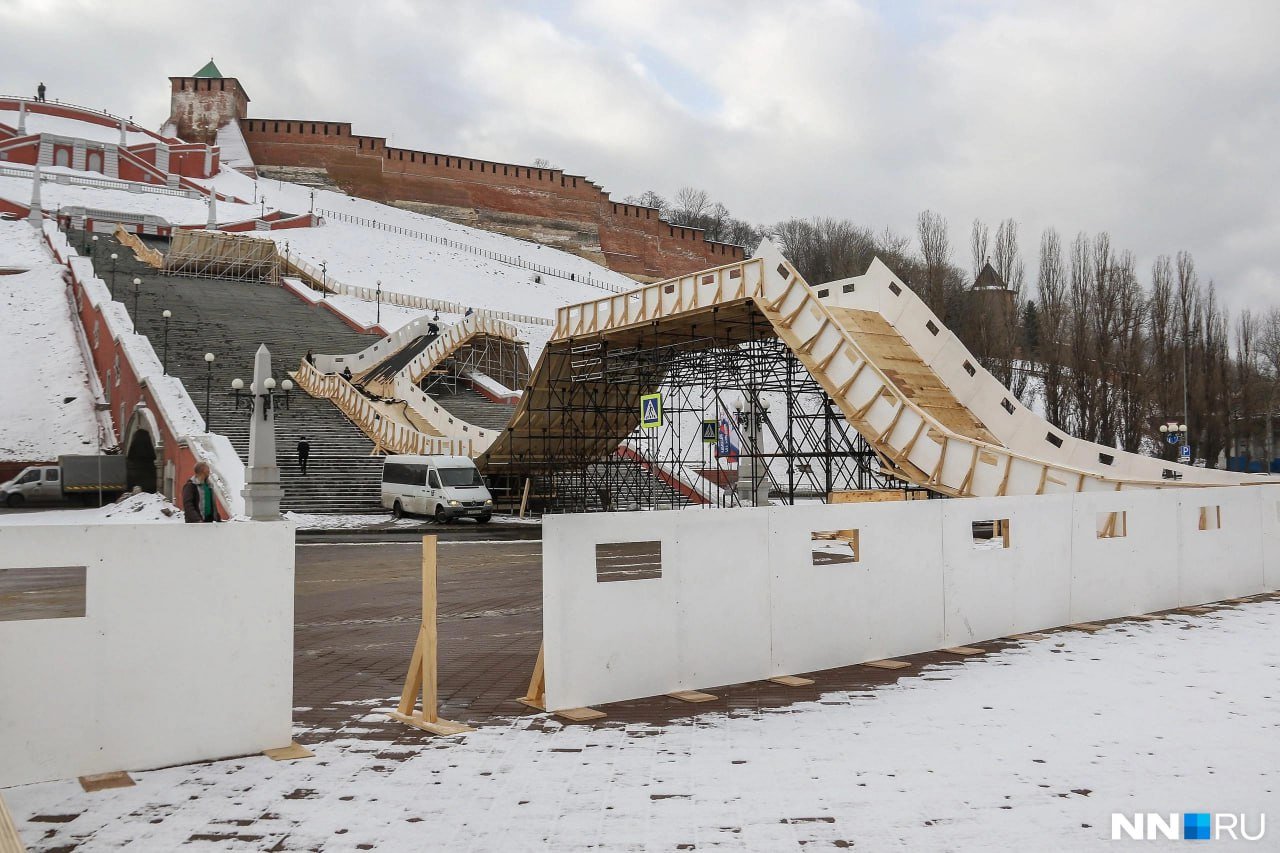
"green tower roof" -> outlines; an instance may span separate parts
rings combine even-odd
[[[222,74],[214,63],[212,57],[209,62],[198,71],[193,76],[197,78],[224,78]]]

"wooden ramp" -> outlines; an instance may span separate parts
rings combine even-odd
[[[995,445],[1001,444],[973,413],[959,402],[932,369],[922,361],[915,351],[882,315],[868,310],[828,307],[828,311],[840,326],[849,333],[869,359],[878,365],[885,376],[903,395],[929,414],[939,423],[958,434],[983,442]]]

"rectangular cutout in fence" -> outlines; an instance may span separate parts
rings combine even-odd
[[[661,563],[661,541],[641,541],[637,542],[596,543],[596,582],[610,582],[658,579],[662,578]]]
[[[0,622],[84,617],[86,605],[86,568],[82,566],[42,567],[0,569]]]
[[[1202,531],[1215,530],[1221,529],[1222,525],[1221,505],[1200,506],[1199,513],[1199,520],[1198,529]]]
[[[1122,511],[1098,513],[1096,519],[1097,538],[1101,539],[1112,538],[1123,538],[1127,536],[1127,511]]]
[[[1010,547],[1010,519],[994,519],[988,520],[972,521],[971,531],[974,547],[978,549],[1006,549]]]
[[[828,531],[812,531],[811,536],[811,564],[817,566],[860,562],[859,529],[845,529]]]

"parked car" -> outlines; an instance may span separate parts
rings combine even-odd
[[[459,518],[473,518],[479,523],[490,522],[493,510],[493,499],[473,460],[465,456],[423,455],[393,455],[385,458],[381,491],[382,505],[398,518],[411,514],[432,516],[439,523],[450,523]]]
[[[104,503],[113,501],[127,489],[126,460],[122,455],[63,455],[55,466],[31,466],[18,473],[13,479],[0,484],[0,503],[10,507],[18,507],[30,504],[62,503],[75,499],[87,504],[96,503],[100,495]]]

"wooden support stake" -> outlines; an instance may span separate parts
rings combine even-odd
[[[83,790],[89,793],[107,789],[130,787],[135,786],[135,782],[126,771],[113,771],[105,773],[80,776],[78,780]]]
[[[789,687],[800,687],[812,685],[816,682],[813,679],[790,675],[784,675],[766,679],[770,682]]]
[[[898,670],[907,668],[911,666],[909,662],[893,659],[877,660],[864,662],[860,665],[887,670]]]
[[[272,760],[277,761],[281,761],[302,759],[314,757],[315,754],[295,741],[286,747],[264,750],[263,754]]]
[[[26,853],[26,849],[17,831],[16,826],[4,802],[2,794],[0,797],[0,853]]]
[[[519,519],[525,519],[531,485],[531,477],[527,477],[524,485],[522,498],[519,511]]]
[[[388,714],[394,719],[419,729],[440,735],[451,735],[474,731],[471,727],[456,722],[440,719],[438,715],[437,654],[437,537],[433,535],[423,536],[422,579],[422,595],[423,617],[401,700],[397,708]],[[414,712],[414,706],[420,690],[422,695],[422,712]]]
[[[694,690],[687,690],[667,693],[666,695],[671,698],[690,703],[699,703],[711,701],[715,701],[718,697],[712,694]]]
[[[545,645],[541,645],[539,651],[526,695],[515,700],[527,707],[539,711],[546,712],[545,699]],[[596,709],[587,707],[580,707],[553,711],[555,716],[574,722],[582,722],[604,718],[607,714]]]

